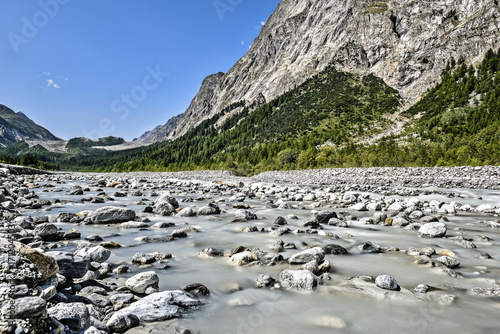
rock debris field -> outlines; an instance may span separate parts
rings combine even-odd
[[[362,333],[377,332],[400,333],[488,333],[498,331],[498,312],[500,308],[500,221],[500,167],[334,169],[266,172],[252,177],[238,177],[227,171],[110,174],[50,173],[17,166],[2,165],[0,169],[0,209],[2,216],[0,236],[0,333],[282,333]]]

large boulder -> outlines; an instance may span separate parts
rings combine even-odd
[[[422,237],[429,238],[442,237],[446,235],[447,229],[445,224],[444,223],[436,222],[431,222],[433,223],[428,223],[421,226],[419,230],[419,235]]]
[[[147,272],[143,272],[129,278],[126,282],[126,286],[132,291],[136,293],[143,294],[149,294],[153,293],[158,292],[159,276],[153,271],[149,271]]]
[[[319,278],[310,271],[308,270],[295,270],[285,269],[280,273],[279,277],[281,285],[285,288],[290,289],[294,289],[304,291],[312,291],[316,289],[319,283]]]
[[[56,241],[61,239],[63,235],[63,233],[59,233],[57,226],[53,224],[49,223],[44,223],[37,225],[34,229],[33,234],[40,237],[45,241]]]
[[[111,255],[111,251],[101,246],[96,246],[92,247],[87,247],[83,248],[78,251],[77,251],[75,255],[91,261],[91,262],[95,262],[102,263],[109,259]]]
[[[79,328],[87,328],[91,325],[90,321],[91,321],[89,312],[85,304],[80,302],[74,303],[59,303],[51,308],[47,309],[49,316],[53,317],[60,321],[66,319],[78,319],[79,324],[78,325]]]
[[[168,203],[174,207],[174,209],[180,208],[177,200],[172,196],[170,192],[164,192],[155,200],[154,205],[156,206],[162,203]]]
[[[89,217],[90,222],[94,224],[115,224],[122,223],[128,221],[135,220],[136,214],[134,210],[126,208],[110,206],[106,206],[98,209],[91,213]]]
[[[241,252],[235,254],[230,257],[229,262],[232,264],[241,266],[249,263],[258,260],[258,257],[252,252],[248,250]]]
[[[337,214],[334,212],[326,210],[321,210],[323,211],[319,211],[316,215],[317,221],[318,219],[319,224],[328,224],[329,220],[332,218],[337,218]]]
[[[41,316],[46,315],[46,301],[39,297],[23,297],[11,301],[4,304],[1,311],[3,316],[7,316],[11,319],[20,319],[33,318]]]
[[[321,262],[324,258],[325,253],[323,249],[320,247],[314,247],[295,254],[290,258],[289,263],[292,264],[305,264],[312,261],[316,261],[317,263]]]
[[[400,289],[398,284],[396,280],[391,276],[387,275],[379,275],[375,280],[375,284],[379,287],[383,289],[390,290],[398,290]]]
[[[208,204],[204,206],[199,208],[197,212],[198,215],[207,215],[220,214],[221,212],[220,208],[215,204],[213,203],[208,203]]]
[[[235,211],[235,220],[240,221],[245,221],[258,219],[256,214],[249,210],[241,209]]]
[[[202,304],[200,301],[189,296],[186,292],[179,290],[173,291],[166,291],[155,293],[145,297],[138,301],[133,303],[129,306],[114,313],[107,322],[106,325],[112,330],[116,331],[116,328],[125,322],[125,320],[135,316],[142,322],[148,322],[163,321],[181,316],[184,311],[189,308],[196,307]]]
[[[84,276],[87,272],[89,267],[90,260],[79,256],[74,256],[71,252],[55,251],[51,251],[44,254],[53,257],[56,261],[59,268],[59,273],[67,278],[80,278]]]

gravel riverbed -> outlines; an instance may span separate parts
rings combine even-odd
[[[1,165],[0,170],[0,210],[2,217],[0,232],[0,333],[185,333],[367,333],[372,332],[407,333],[489,333],[496,330],[500,293],[500,244],[500,167],[334,169],[266,172],[252,177],[239,177],[228,171],[204,171],[165,173],[48,173],[17,166]]]

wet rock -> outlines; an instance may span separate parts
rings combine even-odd
[[[239,252],[235,254],[230,257],[229,262],[234,265],[238,265],[240,266],[248,264],[254,261],[257,261],[258,259],[257,255],[252,252],[247,250],[248,251]]]
[[[279,225],[286,225],[288,224],[285,218],[281,216],[279,216],[275,219],[274,224]]]
[[[348,253],[347,249],[342,246],[335,244],[329,244],[323,247],[323,249],[325,254],[343,255]]]
[[[325,253],[323,249],[319,247],[313,247],[315,248],[308,249],[293,255],[289,260],[290,265],[291,264],[305,264],[311,261],[315,261],[317,263],[323,261]]]
[[[106,206],[98,209],[91,213],[89,217],[89,221],[94,224],[117,224],[133,220],[136,216],[135,211],[131,209],[111,206]]]
[[[126,273],[128,272],[130,268],[128,266],[124,265],[121,265],[119,266],[113,271],[117,274],[121,274]]]
[[[186,207],[178,212],[177,215],[179,217],[191,217],[196,215],[194,211],[191,207]]]
[[[359,246],[360,251],[364,253],[381,253],[383,252],[383,248],[379,245],[375,244],[371,242],[366,242]]]
[[[199,300],[192,298],[183,291],[177,290],[175,291],[168,291],[158,292],[145,297],[127,307],[115,312],[107,322],[106,325],[111,329],[116,331],[119,324],[123,322],[123,318],[126,317],[135,316],[140,322],[148,322],[163,321],[181,316],[185,311],[191,308],[196,307],[202,304]]]
[[[309,227],[313,229],[317,229],[322,227],[321,226],[316,216],[311,216],[307,218],[306,218],[303,223],[302,225],[305,227]]]
[[[460,262],[455,259],[451,257],[445,256],[442,256],[435,258],[435,261],[439,262],[447,267],[452,269],[456,268],[460,266]]]
[[[115,242],[111,241],[106,241],[101,243],[100,242],[100,246],[104,247],[105,248],[120,248],[123,246]]]
[[[246,210],[240,209],[235,211],[235,220],[239,221],[243,221],[254,220],[258,219],[256,214],[249,210]]]
[[[379,275],[375,280],[375,284],[379,287],[383,289],[390,290],[398,290],[400,289],[398,284],[396,280],[391,276],[387,275]]]
[[[413,291],[417,293],[427,293],[429,289],[429,287],[425,284],[420,284],[414,288]]]
[[[266,287],[270,287],[274,285],[276,282],[276,280],[272,277],[270,275],[264,274],[262,274],[257,277],[256,282],[258,288]]]
[[[365,203],[363,203],[361,202],[349,207],[349,209],[356,211],[367,211],[367,207],[366,207]]]
[[[123,333],[134,327],[138,326],[140,324],[140,320],[135,314],[129,313],[121,313],[115,312],[111,318],[110,318],[106,324],[113,332]]]
[[[139,228],[148,228],[151,226],[146,222],[141,222],[129,221],[131,222],[126,222],[119,224],[120,228],[128,229]]]
[[[153,271],[143,272],[129,278],[125,283],[128,288],[132,291],[136,293],[143,294],[149,294],[153,293],[158,292],[159,286],[158,288],[159,279],[158,275]]]
[[[208,204],[204,206],[199,208],[197,212],[198,215],[211,215],[220,214],[221,212],[220,208],[217,205],[213,203],[208,203]]]
[[[491,287],[489,288],[478,287],[468,290],[468,292],[473,295],[478,295],[488,297],[500,297],[500,287]]]
[[[92,235],[86,237],[85,240],[92,241],[102,241],[103,239],[103,238],[96,234],[92,234]]]
[[[160,205],[166,203],[170,204],[174,209],[180,208],[177,200],[168,192],[164,192],[154,201],[154,205],[156,208]]]
[[[102,263],[108,260],[111,255],[111,251],[101,246],[96,246],[92,247],[86,247],[81,249],[75,253],[75,255],[83,258],[88,260],[92,262],[95,262]]]
[[[37,236],[41,237],[44,241],[54,241],[61,240],[63,235],[63,233],[59,233],[57,226],[53,224],[49,223],[44,223],[36,226],[33,232],[34,235]]]
[[[280,273],[279,277],[281,285],[285,288],[290,289],[294,289],[302,291],[312,291],[316,289],[319,283],[318,277],[311,272],[307,270],[295,270],[285,269]]]
[[[162,203],[155,204],[155,213],[162,216],[170,216],[176,212],[176,211],[175,207],[171,204],[167,202],[160,202]]]
[[[214,248],[211,247],[203,249],[200,253],[199,251],[198,256],[203,257],[216,257],[224,255],[222,254],[224,253],[215,248]]]
[[[199,296],[209,296],[210,294],[210,290],[204,285],[200,283],[193,283],[184,287],[183,290],[192,294]]]
[[[186,238],[188,236],[186,232],[184,230],[180,229],[176,229],[171,232],[171,236],[174,238]]]
[[[421,237],[428,238],[436,238],[445,236],[447,231],[446,225],[444,223],[436,222],[432,222],[434,223],[429,223],[422,225],[422,226],[419,230],[419,234]]]
[[[153,263],[157,261],[157,260],[154,253],[149,253],[139,252],[133,255],[131,262],[132,261],[133,263],[137,263],[144,264]]]
[[[133,294],[129,293],[120,293],[113,295],[109,298],[110,302],[114,305],[119,303],[128,304],[132,303],[135,299],[135,297]]]
[[[319,224],[328,224],[329,220],[332,218],[337,218],[337,214],[334,212],[326,210],[321,210],[323,211],[320,211],[315,215],[317,220],[318,220]]]

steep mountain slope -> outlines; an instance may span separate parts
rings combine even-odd
[[[61,140],[44,128],[38,125],[21,112],[16,113],[12,109],[0,104],[0,145],[5,146],[20,141],[28,139],[47,140]]]
[[[448,59],[464,57],[470,62],[478,62],[489,48],[497,49],[500,44],[499,0],[430,0],[396,1],[347,0],[342,2],[331,0],[282,0],[263,28],[250,49],[226,74],[219,73],[206,78],[198,94],[186,111],[167,126],[162,127],[148,138],[149,142],[177,138],[233,103],[243,101],[256,107],[283,94],[332,64],[340,70],[361,73],[372,73],[400,92],[409,107],[415,103],[426,90],[438,82]]]

